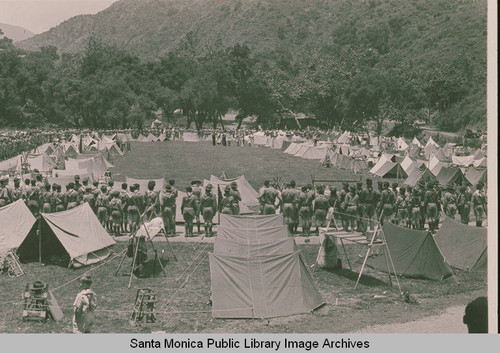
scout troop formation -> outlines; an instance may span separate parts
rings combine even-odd
[[[371,179],[366,179],[364,187],[360,181],[356,185],[343,183],[340,191],[335,187],[316,186],[308,185],[297,188],[294,181],[285,184],[283,190],[279,191],[278,185],[266,181],[260,191],[261,214],[268,214],[282,212],[291,233],[296,233],[300,223],[303,236],[309,236],[311,232],[311,227],[315,225],[317,233],[319,227],[326,227],[328,214],[333,215],[338,224],[331,223],[331,227],[337,226],[346,231],[366,232],[368,229],[373,230],[376,218],[383,224],[387,221],[401,226],[413,229],[423,229],[426,223],[430,231],[437,230],[442,211],[451,219],[460,218],[461,223],[468,224],[470,220],[471,206],[473,209],[477,227],[481,227],[486,214],[486,196],[481,182],[476,185],[476,189],[473,194],[464,186],[457,187],[450,185],[443,190],[437,183],[421,184],[414,188],[399,187],[395,182],[391,188],[389,182],[379,182],[376,191]]]
[[[430,231],[437,230],[442,211],[452,219],[459,218],[462,223],[469,224],[472,207],[477,227],[481,227],[486,214],[486,196],[483,183],[478,183],[473,194],[467,187],[450,185],[443,189],[435,182],[405,188],[395,183],[391,186],[388,182],[380,182],[375,190],[371,179],[366,179],[365,183],[349,184],[343,183],[342,188],[307,185],[298,188],[294,181],[286,182],[282,188],[267,180],[259,191],[260,213],[264,215],[282,213],[290,231],[296,234],[300,223],[303,236],[310,236],[312,227],[324,227],[327,223],[327,215],[333,214],[335,219],[330,226],[342,226],[343,230],[365,232],[374,228],[375,219],[383,223],[387,221],[410,229],[423,229],[426,223]],[[167,236],[175,236],[175,230],[178,190],[174,187],[175,181],[171,179],[162,191],[155,191],[155,181],[149,181],[146,191],[140,190],[140,185],[123,183],[119,191],[114,188],[114,180],[109,180],[107,184],[89,183],[88,179],[80,180],[79,175],[62,190],[62,186],[57,184],[49,185],[39,173],[32,178],[22,179],[14,178],[14,187],[9,186],[7,177],[0,178],[0,207],[20,199],[24,200],[35,217],[41,212],[48,213],[68,210],[86,202],[91,206],[101,223],[108,231],[117,235],[135,231],[140,225],[141,220],[162,216]],[[186,189],[180,206],[187,236],[193,236],[195,222],[200,235],[202,216],[204,221],[204,233],[208,236],[213,236],[213,219],[217,213],[239,215],[241,198],[236,181],[226,186],[221,196],[217,197],[212,185],[207,185],[203,192],[200,181],[194,181]]]

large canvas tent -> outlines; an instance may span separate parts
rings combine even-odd
[[[48,214],[42,212],[39,221],[34,224],[20,245],[18,251],[19,257],[22,262],[38,261],[40,257],[42,261],[51,261],[52,257],[60,257],[68,261],[68,265],[76,267],[93,264],[106,258],[110,253],[109,247],[115,243],[112,237],[106,232],[90,207],[88,203],[83,204],[70,210],[61,212]],[[37,234],[40,229],[40,235]]]
[[[0,255],[10,250],[19,246],[29,232],[36,220],[32,213],[22,199],[0,208]]]
[[[435,236],[435,240],[439,247],[447,263],[451,266],[464,271],[479,270],[487,270],[487,229],[480,227],[474,227],[457,222],[447,217],[441,227]]]
[[[214,253],[210,255],[210,263],[211,283],[213,300],[212,311],[213,316],[217,318],[267,318],[292,315],[310,312],[324,303],[300,252],[296,250],[295,241],[285,233],[275,234],[264,230],[271,224],[281,223],[284,228],[282,215],[264,216],[237,216],[221,215],[222,227],[237,226],[232,228],[241,234],[245,234],[248,225],[252,227],[252,237],[242,238],[232,236],[235,232],[227,232],[227,238],[215,240]]]
[[[392,163],[389,159],[388,161],[372,174],[384,178],[393,178],[398,179],[403,178],[407,178],[407,174],[404,170],[399,163],[393,162]]]
[[[446,264],[442,255],[439,250],[433,237],[428,231],[412,230],[394,225],[390,223],[385,223],[382,228],[391,256],[397,274],[414,278],[421,278],[435,280],[441,280],[451,275],[450,268]],[[382,271],[387,271],[387,265],[385,256],[381,253],[368,261],[369,266]]]
[[[437,179],[424,165],[423,168],[416,168],[412,170],[408,177],[404,182],[404,184],[414,187],[415,186],[421,181],[427,183],[432,181],[436,181]]]

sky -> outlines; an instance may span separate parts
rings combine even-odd
[[[118,0],[0,0],[0,23],[14,25],[23,27],[37,34],[44,32],[66,20],[74,16],[82,14],[94,14],[105,9]]]

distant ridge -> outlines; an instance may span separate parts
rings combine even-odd
[[[0,29],[3,31],[4,35],[0,37],[1,38],[5,36],[13,40],[13,42],[17,42],[25,40],[34,36],[35,34],[27,29],[19,26],[15,26],[7,24],[1,23],[0,24]]]

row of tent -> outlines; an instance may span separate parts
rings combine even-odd
[[[377,162],[370,170],[370,173],[382,178],[405,179],[405,184],[411,186],[415,186],[421,181],[429,182],[430,181],[437,181],[440,185],[445,186],[450,184],[461,185],[476,185],[479,181],[486,182],[486,168],[470,166],[466,168],[444,163],[433,157],[429,161],[419,160],[414,160],[407,156],[398,163],[396,156],[384,153]]]
[[[102,226],[89,205],[85,203],[70,210],[49,214],[41,213],[39,220],[35,219],[23,200],[19,200],[0,209],[0,255],[16,248],[21,262],[43,261],[42,262],[50,261],[53,256],[66,258],[68,266],[78,267],[92,264],[101,261],[110,255],[110,248],[115,242]]]
[[[434,237],[430,232],[423,230],[413,230],[388,223],[384,224],[382,228],[391,256],[397,274],[408,277],[436,280],[441,280],[453,274],[453,268],[465,271],[487,271],[487,232],[486,228],[468,226],[447,217]],[[387,271],[387,260],[382,252],[369,259],[368,265],[382,271]]]

